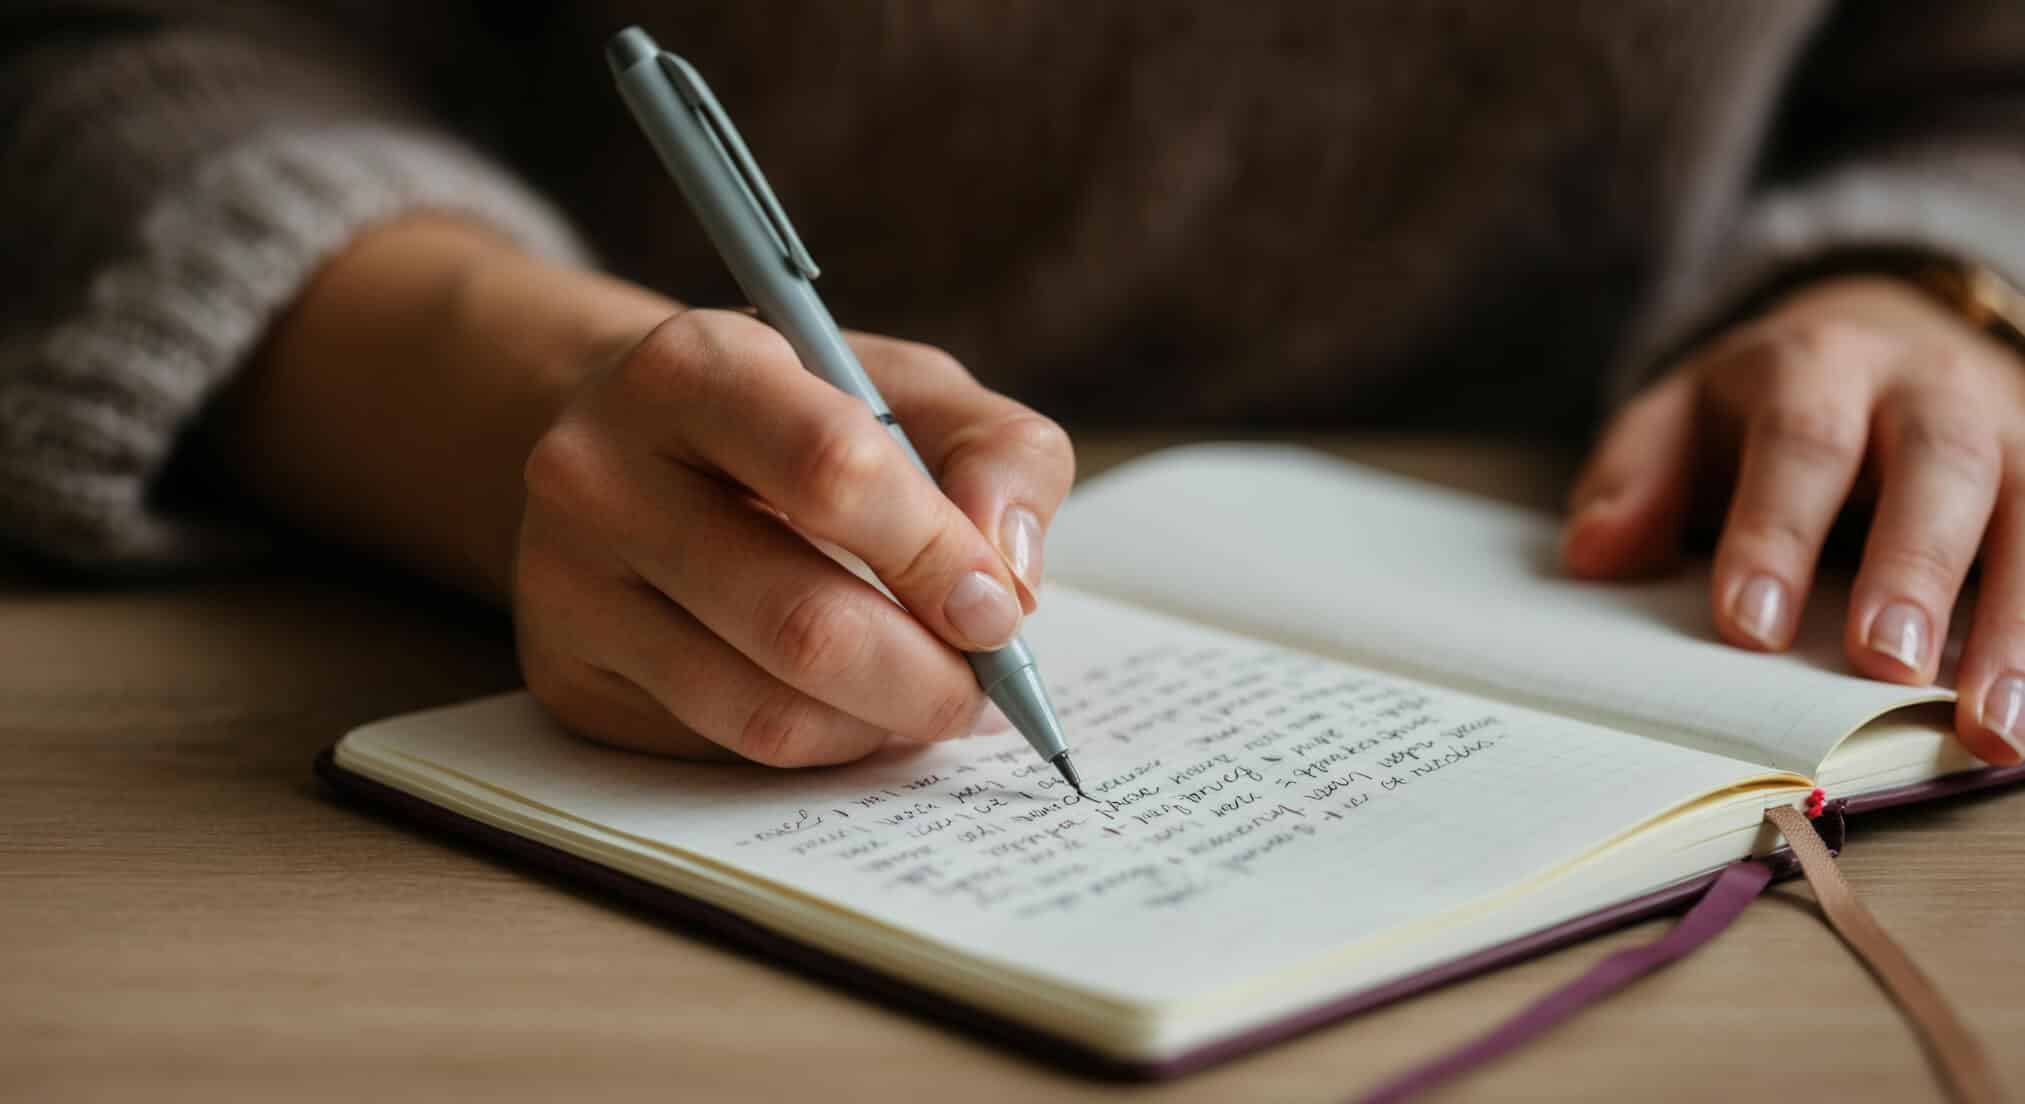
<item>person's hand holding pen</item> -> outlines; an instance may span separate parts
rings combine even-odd
[[[575,731],[607,742],[676,756],[745,758],[782,767],[854,760],[892,741],[933,741],[968,733],[985,698],[961,651],[989,648],[1013,637],[1040,581],[1042,535],[1074,476],[1070,441],[1053,422],[982,386],[946,354],[918,344],[859,334],[849,340],[942,486],[921,475],[865,405],[805,372],[779,334],[744,313],[689,309],[605,276],[542,264],[463,224],[415,217],[363,236],[318,275],[209,425],[211,439],[270,506],[316,531],[360,539],[422,571],[513,607],[524,674],[535,693]],[[862,558],[914,613],[912,617],[802,538],[828,540]]]
[[[852,340],[861,360],[911,424],[921,426],[920,449],[950,496],[916,470],[864,405],[805,372],[781,335],[743,314],[699,310],[676,315],[587,383],[531,452],[515,584],[522,663],[537,695],[566,721],[613,742],[686,756],[728,751],[778,767],[858,759],[894,738],[932,742],[970,732],[984,696],[958,651],[991,650],[1013,639],[1038,584],[1041,532],[1073,478],[1068,439],[1051,422],[979,385],[949,356],[921,345],[862,335]],[[830,542],[859,557],[915,614],[911,616],[802,538]]]

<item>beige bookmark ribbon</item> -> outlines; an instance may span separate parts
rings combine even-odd
[[[1996,1104],[2006,1098],[1985,1052],[1940,993],[1851,891],[1829,850],[1801,811],[1788,805],[1767,810],[1765,816],[1784,836],[1830,925],[1883,986],[1918,1033],[1937,1072],[1954,1097],[1963,1104]]]

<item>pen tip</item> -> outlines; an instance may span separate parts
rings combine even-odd
[[[1055,765],[1061,775],[1072,787],[1080,797],[1087,799],[1088,796],[1081,782],[1079,774],[1070,759],[1068,751],[1063,751],[1052,758],[1051,762]]]

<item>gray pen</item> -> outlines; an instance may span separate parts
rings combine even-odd
[[[713,244],[759,315],[786,338],[805,367],[836,387],[865,401],[918,469],[933,478],[844,339],[812,284],[819,272],[731,122],[697,72],[681,58],[662,49],[641,29],[631,26],[611,38],[606,51],[622,97],[700,221]],[[1017,636],[1002,649],[966,654],[980,685],[1041,757],[1052,763],[1079,795],[1084,794],[1054,710],[1029,648]]]

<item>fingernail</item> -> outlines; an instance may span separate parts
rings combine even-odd
[[[1783,584],[1769,575],[1760,574],[1752,577],[1737,591],[1732,604],[1732,617],[1737,626],[1756,641],[1769,647],[1779,647],[1780,629],[1785,611],[1786,593]]]
[[[1924,649],[1928,634],[1927,620],[1923,611],[1909,603],[1900,601],[1889,604],[1875,616],[1870,627],[1867,643],[1872,650],[1892,658],[1908,669],[1916,672],[1922,670]]]
[[[944,613],[951,625],[975,651],[994,649],[1010,641],[1017,630],[1020,619],[1020,606],[1008,589],[989,574],[973,571],[962,578],[950,593],[945,602]]]
[[[1978,716],[1979,724],[2002,739],[2021,755],[2025,757],[2025,737],[2018,732],[2021,715],[2025,715],[2025,677],[2007,675],[1994,682],[1986,692]]]
[[[1015,507],[1006,511],[1001,521],[1000,542],[1001,550],[1013,571],[1030,590],[1038,590],[1042,564],[1042,540],[1040,522],[1032,511],[1024,507]]]

